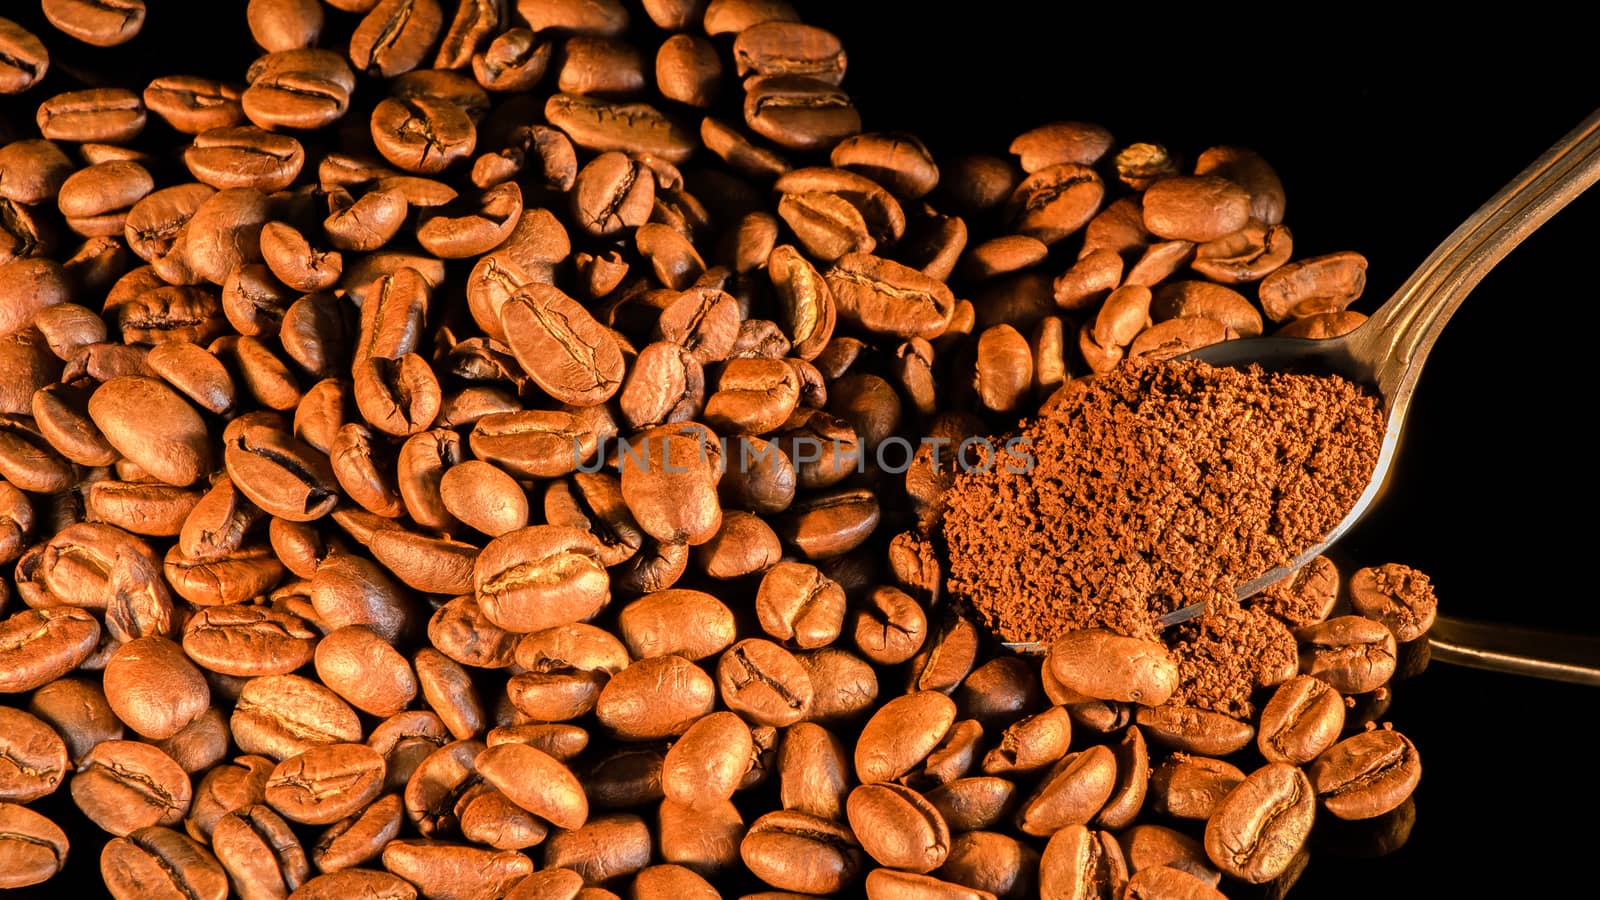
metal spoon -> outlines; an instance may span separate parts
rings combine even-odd
[[[1243,601],[1289,575],[1329,548],[1366,514],[1385,483],[1423,363],[1447,321],[1482,278],[1516,246],[1600,178],[1600,113],[1598,109],[1504,187],[1441,243],[1403,285],[1359,329],[1338,338],[1320,340],[1268,337],[1229,341],[1194,350],[1186,356],[1219,366],[1241,367],[1254,363],[1266,369],[1335,374],[1376,389],[1384,402],[1387,426],[1377,465],[1365,490],[1347,516],[1319,542],[1288,563],[1241,584],[1235,593]],[[1429,635],[1433,659],[1494,670],[1600,685],[1600,639],[1469,622],[1440,615]],[[1203,602],[1176,609],[1156,620],[1161,629],[1204,613]],[[1045,645],[1031,642],[1006,645],[1024,652],[1043,651]]]
[[[1330,547],[1368,512],[1386,480],[1424,361],[1448,320],[1480,280],[1516,246],[1600,178],[1600,113],[1599,109],[1537,159],[1458,227],[1363,325],[1347,335],[1326,340],[1268,337],[1223,342],[1193,351],[1186,356],[1220,366],[1241,367],[1255,362],[1265,369],[1337,374],[1376,389],[1385,404],[1386,430],[1378,462],[1366,489],[1346,517],[1318,543],[1285,565],[1239,585],[1236,596],[1244,600],[1293,572]],[[1440,617],[1431,633],[1433,658],[1540,677],[1600,684],[1600,641]],[[1204,604],[1194,604],[1163,616],[1163,624],[1173,624],[1202,613]]]

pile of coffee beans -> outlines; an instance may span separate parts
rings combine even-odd
[[[1395,565],[1341,577],[1325,559],[1241,610],[1297,630],[1246,706],[1222,712],[1192,701],[1195,661],[1224,653],[1231,620],[1153,638],[1086,628],[1057,636],[1044,660],[1011,654],[947,597],[939,519],[951,480],[1070,381],[1261,331],[1328,337],[1356,326],[1366,261],[1351,252],[1294,261],[1281,182],[1257,153],[1223,145],[1194,156],[1063,120],[1018,135],[1006,153],[940,158],[913,135],[867,131],[846,89],[846,49],[780,0],[250,0],[241,7],[257,51],[225,71],[187,72],[185,58],[147,82],[66,62],[190,27],[168,4],[129,0],[42,0],[38,22],[0,24],[0,444],[0,889],[101,882],[115,897],[560,898],[840,895],[879,898],[1214,897],[1260,884],[1280,895],[1316,853],[1385,853],[1406,840],[1420,767],[1415,746],[1383,723],[1391,681],[1421,669],[1435,599],[1425,576]]]

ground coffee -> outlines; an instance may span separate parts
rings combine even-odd
[[[1151,636],[1156,617],[1193,602],[1232,603],[1235,584],[1289,561],[1330,531],[1354,505],[1376,464],[1384,427],[1379,401],[1344,379],[1217,368],[1191,361],[1126,365],[1072,389],[1044,416],[1026,424],[1013,457],[960,473],[948,495],[942,530],[948,544],[951,591],[1005,641],[1047,641],[1071,628],[1100,626],[1133,636]]]

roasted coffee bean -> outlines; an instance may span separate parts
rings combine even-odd
[[[1309,763],[1335,742],[1343,729],[1345,713],[1343,698],[1325,682],[1307,675],[1299,675],[1281,684],[1262,711],[1257,743],[1262,755],[1270,761],[1299,765]]]
[[[280,760],[294,756],[315,745],[357,741],[361,738],[362,728],[354,710],[333,692],[320,684],[293,674],[256,677],[246,683],[236,702],[230,725],[234,741],[242,750]]]
[[[1367,260],[1358,253],[1344,252],[1301,260],[1282,266],[1263,279],[1259,289],[1259,297],[1267,317],[1276,322],[1342,311],[1361,296],[1365,288]]]
[[[346,817],[370,803],[382,790],[385,767],[384,759],[367,745],[354,743],[330,743],[311,747],[278,763],[266,785],[266,802],[285,817],[302,824],[325,825]]]
[[[45,46],[35,35],[9,19],[0,19],[0,62],[0,94],[14,94],[23,92],[43,78],[48,69],[49,57]]]
[[[921,691],[895,698],[878,709],[864,726],[855,748],[854,759],[857,778],[864,784],[894,780],[911,771],[941,742],[955,720],[956,710],[954,702],[937,691]]]
[[[1299,630],[1295,635],[1300,643],[1300,668],[1302,672],[1321,679],[1342,694],[1363,694],[1380,687],[1393,676],[1396,666],[1396,642],[1393,633],[1382,623],[1360,616],[1339,616]]]
[[[310,868],[305,852],[287,822],[268,807],[257,804],[233,811],[218,820],[211,839],[212,850],[241,896],[252,897],[286,896],[310,878]]]
[[[1154,743],[1182,752],[1211,756],[1226,756],[1250,744],[1255,738],[1256,732],[1252,724],[1220,713],[1193,707],[1164,705],[1155,707],[1140,708],[1135,715],[1136,721]]]
[[[718,686],[703,669],[680,656],[669,655],[639,660],[616,674],[609,680],[598,698],[596,714],[602,725],[624,740],[653,740],[682,734],[714,708]]]
[[[720,653],[733,644],[737,632],[734,615],[728,607],[712,595],[699,591],[679,589],[670,589],[648,594],[624,607],[618,615],[617,628],[632,657],[639,660],[675,655],[698,661]]]
[[[165,827],[145,827],[109,841],[103,849],[100,858],[101,874],[110,893],[118,899],[159,896],[178,896],[209,900],[221,900],[229,895],[228,874],[212,853],[190,837]]]
[[[329,125],[345,113],[355,86],[355,78],[346,62],[337,54],[327,50],[298,48],[270,53],[252,63],[246,77],[249,86],[241,96],[242,109],[253,124],[270,130],[274,128],[313,129]]]
[[[171,737],[200,717],[210,706],[210,691],[205,679],[176,643],[164,637],[148,636],[128,641],[117,648],[106,664],[104,674],[106,697],[117,717],[142,736],[156,740],[163,740]]]
[[[860,842],[863,850],[881,865],[917,872],[928,872],[944,864],[950,849],[950,831],[939,811],[917,792],[896,784],[870,784],[856,787],[847,799],[847,816],[852,831]]]
[[[852,833],[841,825],[803,813],[783,811],[767,813],[753,822],[740,845],[740,855],[745,865],[760,879],[775,888],[806,893],[834,893],[845,889],[859,878],[864,862],[861,851]]]
[[[832,291],[840,318],[870,332],[907,338],[913,337],[936,338],[949,326],[955,302],[950,290],[942,283],[892,261],[861,253],[846,254],[825,275],[825,282]]]
[[[1349,591],[1351,605],[1356,613],[1381,622],[1388,627],[1400,643],[1415,641],[1427,633],[1433,622],[1438,605],[1428,575],[1407,566],[1392,563],[1381,566],[1358,569],[1350,578]]]
[[[1227,875],[1254,883],[1270,881],[1287,869],[1307,838],[1315,811],[1313,787],[1301,771],[1283,763],[1270,763],[1252,774],[1221,801],[1206,826],[1205,849],[1212,862]]]
[[[718,661],[717,676],[723,704],[757,724],[778,727],[788,726],[809,717],[814,694],[808,673],[792,654],[770,641],[752,638],[734,644]]]
[[[146,111],[139,95],[124,88],[94,88],[58,94],[39,105],[36,120],[42,135],[47,139],[83,142],[125,143],[135,138],[142,130],[146,120]]]
[[[500,311],[501,322],[511,340],[511,348],[529,376],[543,389],[562,402],[580,406],[594,405],[612,396],[621,387],[624,365],[617,339],[571,298],[552,286],[532,283],[512,294]]]
[[[1401,734],[1387,728],[1377,728],[1349,738],[1334,745],[1312,762],[1307,772],[1312,786],[1327,811],[1340,819],[1352,820],[1369,819],[1388,813],[1410,797],[1421,777],[1421,762],[1415,746]]]
[[[778,74],[753,78],[747,86],[743,109],[746,124],[755,132],[787,149],[810,151],[827,149],[861,130],[861,118],[849,97],[833,83],[804,75]]]
[[[7,707],[0,707],[0,803],[27,803],[51,794],[61,785],[68,770],[68,749],[62,738],[50,725],[29,713]]]
[[[1025,833],[1037,836],[1052,834],[1068,825],[1088,823],[1105,805],[1116,785],[1116,758],[1111,750],[1102,745],[1095,745],[1062,758],[1043,779],[1032,796],[1024,800],[1017,815],[1017,825]]]
[[[315,877],[304,884],[294,895],[299,900],[335,900],[352,896],[370,897],[376,900],[414,900],[418,897],[417,888],[409,882],[391,873],[369,869],[352,868],[331,872]]]
[[[100,743],[79,761],[77,773],[69,785],[73,801],[82,812],[98,826],[114,835],[123,836],[147,826],[177,824],[188,810],[192,794],[189,776],[170,756],[154,746],[130,741],[114,740]]]
[[[598,562],[599,544],[589,533],[558,526],[531,526],[502,535],[491,542],[476,559],[474,581],[479,604],[490,621],[507,630],[524,633],[586,619],[603,607],[610,599],[609,578]]]
[[[662,789],[667,799],[684,804],[695,805],[705,801],[717,801],[730,799],[749,768],[754,751],[750,728],[733,712],[712,713],[696,723],[677,740],[667,752],[662,769]]]
[[[1063,686],[1085,697],[1157,706],[1165,702],[1177,687],[1178,670],[1169,653],[1159,643],[1120,636],[1101,630],[1085,629],[1069,633],[1052,645],[1047,663],[1050,673]]]
[[[673,163],[685,162],[695,146],[693,136],[680,125],[653,107],[642,103],[612,103],[571,94],[556,93],[545,103],[544,114],[547,121],[567,134],[575,145],[597,152],[615,151],[656,156]]]
[[[69,850],[68,837],[54,822],[26,807],[11,802],[0,802],[0,889],[16,889],[43,883],[63,870]]]
[[[1181,897],[1190,900],[1220,900],[1226,896],[1206,881],[1184,870],[1170,866],[1153,866],[1136,871],[1127,883],[1124,896],[1133,900],[1145,900],[1149,898]]]
[[[555,827],[570,830],[582,827],[588,819],[589,805],[583,789],[577,779],[565,765],[530,745],[510,743],[487,749],[476,758],[473,765],[483,779],[502,792],[518,806],[550,822]]]
[[[1150,797],[1154,811],[1177,818],[1205,820],[1209,818],[1218,803],[1245,778],[1244,773],[1230,763],[1207,757],[1177,753],[1152,769],[1150,780]]]
[[[88,613],[71,607],[51,606],[46,608],[21,610],[0,622],[0,693],[19,693],[33,690],[71,672],[92,655],[100,639],[101,629],[98,621]]]
[[[1161,238],[1202,242],[1213,240],[1238,231],[1245,226],[1250,216],[1250,193],[1226,178],[1213,175],[1168,177],[1157,181],[1143,194],[1144,226]]]

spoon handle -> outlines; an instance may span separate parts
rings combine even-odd
[[[1524,627],[1439,616],[1428,633],[1432,660],[1493,671],[1589,685],[1600,686],[1600,637],[1552,632]]]
[[[1511,250],[1600,178],[1600,110],[1596,110],[1492,197],[1438,246],[1415,272],[1352,338],[1359,342],[1355,352],[1373,362],[1381,395],[1403,402],[1409,398],[1426,356],[1446,323],[1472,289]],[[1391,416],[1404,410],[1390,409]]]

